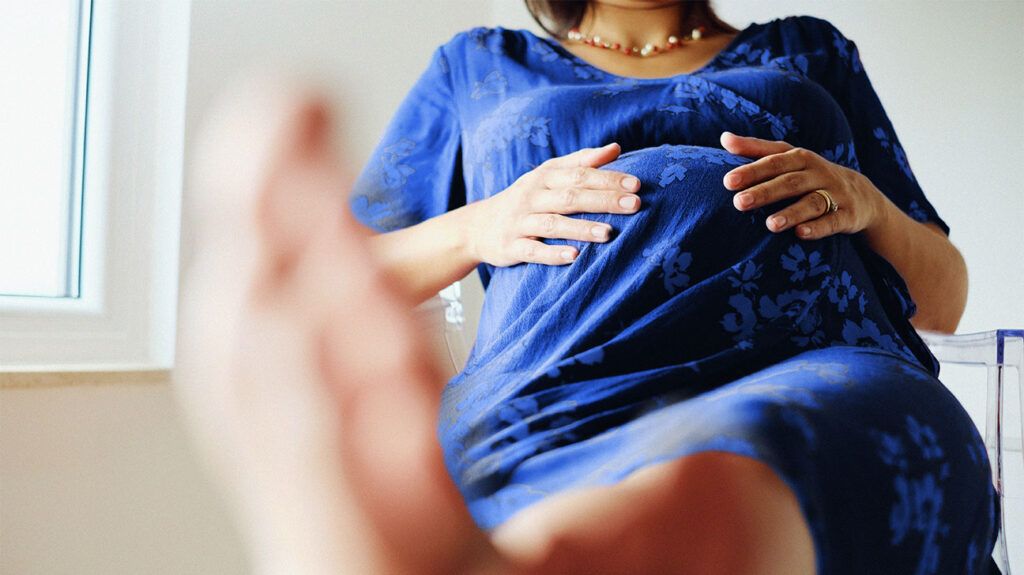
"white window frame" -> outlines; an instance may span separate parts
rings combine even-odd
[[[78,298],[49,298],[0,296],[0,372],[67,371],[140,371],[173,367],[178,275],[190,9],[190,0],[149,0],[145,2],[95,0],[91,3],[90,50],[83,50],[90,59],[84,154],[80,292]]]

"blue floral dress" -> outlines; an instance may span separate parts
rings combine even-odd
[[[498,193],[547,159],[615,141],[624,152],[605,167],[638,176],[643,207],[637,214],[584,214],[572,216],[611,224],[616,235],[607,243],[543,240],[578,247],[579,257],[570,265],[479,266],[486,291],[477,338],[465,369],[448,382],[443,394],[438,431],[449,471],[479,526],[492,529],[526,506],[568,489],[613,483],[644,466],[707,450],[739,454],[767,463],[795,492],[813,537],[818,573],[988,574],[998,522],[986,450],[972,420],[937,378],[939,365],[908,322],[916,308],[900,275],[856,233],[810,241],[766,229],[765,219],[795,198],[750,212],[737,211],[721,178],[734,167],[753,160],[728,153],[718,144],[721,131],[790,142],[864,174],[910,217],[949,229],[926,198],[851,41],[825,19],[793,16],[747,26],[708,64],[692,73],[654,79],[620,77],[591,66],[554,41],[523,30],[479,27],[459,33],[434,51],[429,65],[406,97],[354,186],[349,205],[358,219],[379,232],[395,230]]]

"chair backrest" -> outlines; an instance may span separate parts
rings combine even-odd
[[[1024,525],[1009,525],[1006,510],[1006,467],[1011,464],[1018,471],[1024,468],[1024,389],[1022,385],[1022,372],[1024,368],[1024,329],[998,329],[979,333],[951,335],[925,331],[918,331],[941,365],[971,365],[984,367],[987,375],[986,409],[983,434],[992,468],[992,475],[996,490],[999,494],[1001,529],[993,554],[994,558],[1003,575],[1011,575],[1011,564],[1018,565],[1024,552]],[[1007,424],[1008,413],[1012,407],[1016,408],[1020,429],[1011,432]],[[1004,399],[1014,390],[1019,400],[1019,406],[1012,406]],[[1024,486],[1016,485],[1014,489],[1020,489]],[[1020,498],[1021,493],[1015,493],[1015,497]]]

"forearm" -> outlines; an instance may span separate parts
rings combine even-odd
[[[916,328],[949,333],[955,331],[965,308],[967,295],[967,270],[962,255],[935,224],[926,224],[913,220],[879,192],[882,201],[876,224],[864,230],[869,246],[888,261],[903,277],[917,308],[917,313],[910,321]]]
[[[446,286],[462,278],[472,271],[479,261],[472,255],[468,238],[472,208],[470,204],[412,226],[391,232],[376,235],[370,238],[370,246],[378,263],[387,275],[391,277],[418,303],[425,301]]]

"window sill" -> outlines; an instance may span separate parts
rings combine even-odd
[[[151,369],[128,366],[86,366],[78,370],[71,366],[60,366],[58,370],[51,366],[49,367],[20,367],[15,371],[0,371],[0,390],[15,389],[30,389],[68,387],[128,385],[162,385],[169,384],[171,380],[171,371],[167,369]]]

